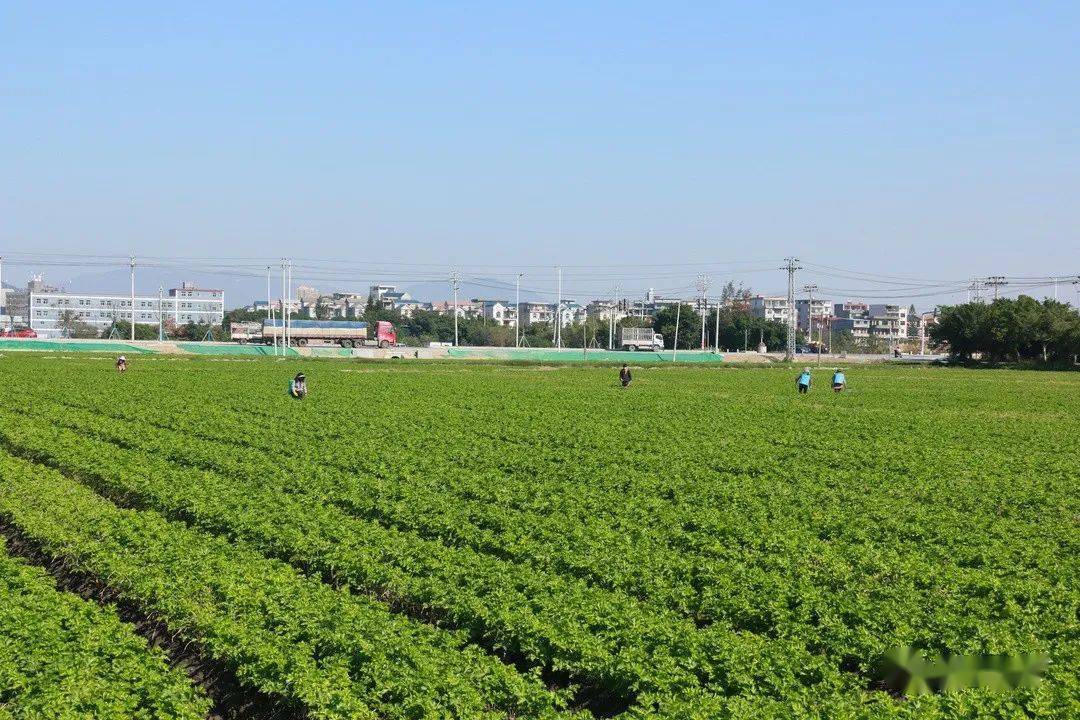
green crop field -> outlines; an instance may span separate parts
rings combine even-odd
[[[0,528],[7,539],[0,562],[0,717],[201,717],[212,702],[214,716],[342,718],[624,718],[1079,718],[1080,704],[1080,373],[872,366],[848,368],[849,391],[834,396],[823,367],[809,395],[796,395],[793,368],[663,367],[638,368],[631,388],[619,388],[615,370],[444,363],[134,357],[126,375],[115,373],[109,358],[7,355],[0,357]],[[904,694],[883,682],[880,661],[896,646],[967,655],[1049,656],[1041,682]],[[287,381],[298,369],[307,372],[311,394],[304,402],[286,396]],[[168,640],[173,669],[137,633]],[[77,677],[96,692],[56,691]],[[146,621],[120,622],[111,601]],[[228,687],[249,693],[245,703],[229,702]]]

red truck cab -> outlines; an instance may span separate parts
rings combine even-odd
[[[397,334],[393,324],[387,321],[376,321],[376,337],[377,345],[381,348],[386,348],[397,344]]]
[[[0,337],[9,338],[37,338],[38,336],[34,330],[30,328],[23,328],[18,330],[6,330],[0,331]]]

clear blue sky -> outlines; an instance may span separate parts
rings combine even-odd
[[[7,3],[0,12],[0,158],[0,251],[44,249],[170,255],[299,256],[428,263],[589,264],[776,259],[791,254],[847,268],[933,278],[1080,272],[1080,3],[661,3],[536,3],[173,3]],[[748,281],[766,291],[784,286],[778,274]]]

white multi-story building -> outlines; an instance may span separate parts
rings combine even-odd
[[[608,300],[601,300],[597,299],[589,303],[585,309],[588,316],[607,321],[613,317],[617,321],[626,317],[627,313],[624,309],[623,304]]]
[[[555,316],[555,307],[553,304],[534,302],[521,302],[518,306],[517,316],[520,320],[522,327],[526,327],[533,324],[540,323],[553,323]]]
[[[460,318],[472,318],[479,317],[480,313],[480,309],[478,305],[470,301],[457,301],[456,307],[453,301],[440,302],[432,303],[431,309],[436,312],[443,315],[450,315],[455,314]]]
[[[587,318],[587,311],[585,307],[574,301],[563,301],[561,314],[563,327],[577,323],[583,323]]]
[[[820,339],[827,333],[828,321],[832,313],[832,302],[829,300],[814,298],[811,306],[809,299],[796,299],[796,318],[797,328],[806,334],[808,339],[815,341]]]
[[[812,306],[808,299],[796,299],[796,316],[797,328],[804,332],[808,332],[812,324],[815,331],[825,325],[833,310],[833,304],[831,300],[814,298]]]
[[[381,304],[383,295],[387,293],[393,293],[397,291],[396,285],[378,284],[370,286],[368,297],[370,301],[376,304]]]
[[[850,330],[856,338],[877,337],[893,343],[906,339],[908,335],[908,308],[902,305],[890,304],[871,304],[850,301],[843,303],[835,303],[834,308],[834,320],[831,326],[837,330]]]
[[[787,296],[765,296],[759,295],[750,298],[750,312],[752,316],[762,318],[766,320],[781,322],[786,324],[789,320],[789,306]]]
[[[869,308],[871,317],[877,322],[881,328],[880,334],[891,339],[902,339],[907,338],[909,329],[908,324],[908,306],[895,304],[871,304]]]
[[[181,287],[169,289],[165,297],[138,295],[134,296],[134,308],[131,295],[93,294],[78,294],[55,291],[36,292],[31,289],[29,303],[29,325],[41,337],[57,337],[63,334],[62,317],[69,312],[74,320],[101,330],[106,329],[116,321],[131,321],[133,313],[135,323],[156,325],[161,322],[183,325],[190,323],[221,324],[224,316],[224,290],[200,288],[188,283],[182,283]]]
[[[516,315],[513,304],[505,300],[475,299],[471,301],[480,308],[480,317],[488,323],[512,327],[515,323]]]

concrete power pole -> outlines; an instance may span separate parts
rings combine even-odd
[[[158,305],[159,315],[159,341],[164,341],[163,324],[163,287],[159,285],[159,301]]]
[[[555,339],[555,344],[556,348],[562,348],[562,329],[563,321],[562,304],[561,281],[562,275],[561,266],[556,268],[557,278],[557,303],[556,316]]]
[[[286,262],[284,258],[281,259],[282,283],[281,305],[282,335],[282,357],[286,355],[287,340],[286,331],[286,322],[287,312],[285,303],[287,278],[286,275]]]
[[[460,273],[456,269],[452,269],[450,275],[450,283],[453,290],[454,300],[453,314],[454,322],[454,347],[458,347],[459,342],[458,323],[458,293],[460,286]]]
[[[618,301],[619,287],[616,283],[613,288],[612,304],[609,313],[609,327],[608,350],[613,350],[614,339],[615,319],[618,306]]]
[[[719,327],[721,302],[721,298],[717,298],[714,334],[714,354],[719,354]]]
[[[700,294],[701,298],[701,350],[704,351],[706,347],[706,329],[707,305],[706,293],[710,283],[710,277],[706,274],[699,274],[696,283],[696,287]]]
[[[818,288],[817,284],[808,284],[803,287],[803,291],[808,293],[808,342],[812,344],[814,339],[813,329],[814,321],[814,314],[813,297]]]
[[[1009,285],[1004,276],[991,276],[987,278],[985,285],[993,287],[994,297],[994,301],[999,300],[999,290],[1000,286]]]
[[[681,313],[681,307],[682,303],[679,299],[677,306],[677,314],[675,332],[673,339],[673,343],[672,362],[675,362],[677,354],[678,335]]]
[[[520,298],[520,281],[524,274],[519,272],[516,277],[515,310],[515,348],[520,347],[520,334],[521,316],[520,307],[521,303]]]
[[[285,319],[285,328],[287,344],[292,345],[292,339],[291,309],[293,304],[292,270],[293,264],[292,259],[287,259],[287,267],[288,279],[287,286],[286,305],[289,310],[286,314]]]
[[[130,279],[131,283],[130,288],[131,312],[131,317],[130,340],[135,341],[135,269],[136,263],[135,256],[132,254],[130,258]]]
[[[788,327],[785,360],[789,362],[794,360],[795,352],[796,319],[795,310],[795,272],[801,268],[798,264],[798,257],[789,257],[785,259],[785,265],[781,269],[787,270],[788,276],[787,303],[788,319]]]

